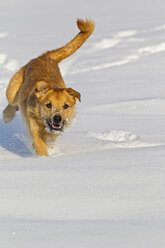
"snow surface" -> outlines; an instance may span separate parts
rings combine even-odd
[[[34,0],[6,0],[0,2],[0,88],[1,92],[0,109],[0,248],[104,248],[156,248],[165,246],[165,83],[165,4],[164,0],[153,1],[149,0],[104,0],[64,1],[50,0],[44,1]],[[4,125],[2,118],[2,112],[7,103],[5,96],[6,87],[10,78],[18,68],[45,51],[59,47],[69,41],[78,31],[75,23],[77,17],[92,17],[96,23],[95,32],[79,51],[71,57],[61,63],[60,67],[66,84],[82,93],[82,103],[77,103],[77,115],[73,124],[58,140],[51,152],[53,156],[37,158],[29,148],[31,143],[19,114],[10,124]]]

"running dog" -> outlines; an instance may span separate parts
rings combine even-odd
[[[6,91],[6,96],[9,104],[8,105],[3,112],[4,123],[8,123],[14,118],[16,111],[20,110],[24,119],[29,127],[30,133],[33,139],[33,145],[37,155],[44,156],[48,156],[48,142],[54,142],[58,136],[62,133],[65,128],[69,126],[75,114],[75,106],[77,98],[81,102],[81,94],[72,88],[67,88],[60,72],[58,64],[59,62],[73,54],[87,39],[93,31],[95,26],[93,20],[87,20],[77,19],[77,25],[80,31],[69,43],[58,49],[49,51],[34,59],[18,70],[11,79]]]

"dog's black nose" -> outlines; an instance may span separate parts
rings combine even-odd
[[[55,123],[59,123],[63,120],[62,119],[61,115],[55,115],[53,118],[53,122]]]

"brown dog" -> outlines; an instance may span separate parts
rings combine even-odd
[[[35,59],[31,60],[28,64],[24,66],[17,72],[13,76],[10,81],[6,91],[6,96],[9,103],[3,112],[4,119],[5,123],[10,122],[14,117],[17,110],[20,109],[23,116],[29,127],[31,135],[33,139],[33,144],[36,151],[37,155],[43,155],[48,156],[48,145],[49,141],[54,141],[57,137],[70,123],[75,114],[75,105],[77,98],[80,102],[80,93],[79,93],[71,88],[67,88],[61,75],[58,63],[72,54],[81,46],[94,30],[94,22],[90,20],[77,19],[77,25],[80,31],[75,37],[74,39],[64,46],[55,50],[47,52]]]

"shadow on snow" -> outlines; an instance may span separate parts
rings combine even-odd
[[[6,125],[2,119],[0,121],[0,146],[1,146],[7,150],[18,155],[22,157],[27,157],[32,156],[32,152],[28,149],[23,138],[24,135],[21,121],[20,116],[17,114],[14,120],[7,124]]]

